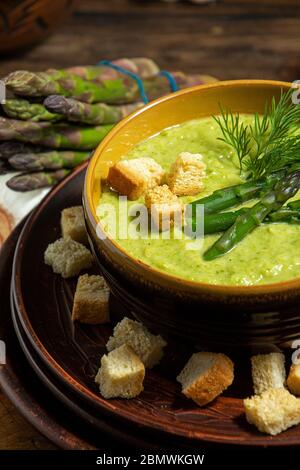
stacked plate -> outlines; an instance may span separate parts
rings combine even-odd
[[[248,364],[236,362],[236,381],[226,394],[202,409],[182,396],[176,375],[191,353],[187,345],[175,345],[169,337],[167,352],[160,366],[147,372],[143,392],[138,398],[131,400],[106,400],[102,398],[94,381],[105,346],[114,324],[125,315],[130,316],[129,312],[112,297],[110,306],[112,321],[109,326],[97,326],[72,324],[71,313],[76,280],[64,280],[44,264],[43,257],[46,246],[60,237],[60,212],[66,207],[80,204],[83,181],[86,166],[82,166],[49,194],[27,220],[20,233],[16,232],[3,249],[1,263],[0,290],[6,293],[5,315],[1,318],[0,334],[6,339],[9,355],[7,364],[0,369],[0,384],[17,406],[38,428],[59,445],[69,448],[98,448],[120,442],[139,448],[147,446],[156,447],[181,447],[195,448],[201,443],[235,444],[251,446],[295,445],[300,443],[300,428],[293,428],[274,439],[259,433],[247,423],[243,415],[242,398],[252,393]],[[9,274],[13,250],[14,257],[9,298],[5,283]],[[21,372],[17,364],[24,364],[25,375]],[[78,434],[79,429],[84,431],[84,436]],[[25,398],[31,395],[31,402]],[[12,331],[12,323],[15,331],[15,336]]]

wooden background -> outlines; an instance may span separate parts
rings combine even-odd
[[[300,15],[299,0],[224,0],[203,6],[183,3],[173,4],[147,1],[113,0],[86,0],[79,2],[72,17],[64,23],[47,39],[40,45],[14,57],[0,57],[0,77],[16,69],[40,70],[50,67],[61,67],[79,64],[92,64],[102,59],[114,59],[119,57],[148,56],[156,60],[162,68],[214,75],[221,79],[252,78],[265,78],[289,80],[300,79]],[[0,449],[50,449],[54,447],[21,418],[4,396],[0,392]]]

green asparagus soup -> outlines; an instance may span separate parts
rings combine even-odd
[[[278,282],[300,277],[300,225],[283,223],[272,223],[259,226],[226,255],[210,261],[205,261],[202,255],[221,234],[205,235],[203,245],[197,251],[186,249],[186,243],[198,243],[199,239],[192,242],[185,239],[161,239],[154,240],[149,238],[127,239],[116,238],[117,243],[131,255],[141,261],[157,269],[184,279],[214,284],[233,285],[254,285]],[[175,127],[164,130],[159,134],[139,144],[123,158],[130,159],[145,157],[151,157],[167,171],[180,152],[201,153],[207,166],[204,180],[204,190],[196,196],[179,198],[185,203],[192,201],[210,194],[217,189],[243,182],[238,165],[229,146],[218,139],[221,135],[219,127],[212,118],[207,118],[190,121]],[[99,207],[104,203],[112,204],[117,211],[119,200],[117,193],[105,188],[101,197],[101,203]],[[251,123],[254,117],[245,115],[241,117],[244,123]],[[129,218],[121,221],[121,224],[129,224]],[[293,199],[300,199],[299,191]],[[137,203],[130,201],[129,206]],[[246,204],[253,205],[253,200]]]

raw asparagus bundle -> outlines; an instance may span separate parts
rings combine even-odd
[[[114,126],[110,125],[106,125],[94,127],[80,127],[63,124],[52,124],[48,122],[41,122],[21,121],[0,117],[0,140],[15,140],[23,142],[27,142],[53,148],[88,150],[94,149],[110,130]]]
[[[52,172],[40,172],[24,174],[18,175],[13,177],[6,183],[9,188],[15,191],[21,192],[25,192],[38,189],[44,188],[55,185],[70,173],[70,170],[62,169]]]
[[[121,71],[102,63],[98,66],[78,66],[59,70],[53,69],[35,73],[27,71],[17,71],[5,78],[7,89],[17,96],[8,99],[2,108],[7,117],[0,117],[0,156],[2,171],[17,170],[24,172],[38,171],[40,173],[22,175],[13,178],[8,184],[10,188],[23,191],[54,184],[64,172],[51,172],[47,178],[46,170],[63,170],[71,168],[88,158],[89,152],[98,145],[114,124],[133,111],[142,106],[140,90],[135,80]],[[156,98],[170,92],[170,84],[166,75],[159,75],[159,68],[153,60],[141,57],[132,59],[122,58],[111,63],[141,77],[149,100]],[[198,75],[188,76],[180,72],[175,72],[174,76],[179,88],[215,81],[212,77]]]
[[[50,72],[40,72],[18,71],[12,73],[4,79],[7,89],[17,95],[33,97],[45,97],[56,94],[62,95],[68,97],[74,97],[81,101],[89,103],[102,102],[110,104],[121,104],[132,103],[140,100],[140,91],[136,81],[132,78],[123,74],[119,78],[112,80],[98,80],[97,83],[91,80],[85,80],[76,75],[65,70],[54,70]],[[164,75],[157,75],[146,79],[143,82],[146,94],[150,100],[157,98],[170,92],[170,85],[169,80]],[[197,84],[205,83],[202,75],[187,76],[180,72],[174,72],[173,75],[179,87],[183,88]]]
[[[85,103],[72,98],[68,98],[58,95],[51,95],[45,99],[44,104],[46,108],[50,113],[52,115],[59,115],[69,121],[84,123],[92,125],[109,124],[116,123],[129,114],[137,109],[141,108],[143,104],[139,102],[133,104],[123,105],[108,105],[103,103],[91,104]]]
[[[38,153],[29,153],[25,154],[21,153],[15,155],[9,158],[8,162],[12,168],[21,171],[30,171],[53,170],[64,168],[68,168],[70,169],[75,167],[87,160],[90,156],[90,152],[62,151],[57,151],[56,150]]]

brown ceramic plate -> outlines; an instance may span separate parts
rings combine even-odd
[[[99,413],[112,416],[124,424],[135,426],[162,436],[179,437],[185,442],[192,441],[212,442],[222,444],[238,444],[252,446],[287,446],[300,444],[300,427],[295,427],[276,437],[266,436],[247,423],[244,416],[242,398],[252,394],[249,364],[249,357],[236,359],[235,383],[225,394],[206,407],[201,409],[192,402],[185,399],[175,378],[191,352],[186,345],[172,342],[170,338],[167,354],[159,367],[147,372],[144,391],[138,398],[131,400],[106,400],[101,397],[94,381],[94,376],[99,364],[100,357],[105,351],[105,344],[118,317],[127,314],[126,309],[112,301],[112,325],[106,326],[73,325],[70,319],[73,296],[76,280],[64,280],[59,276],[53,274],[50,268],[44,265],[43,254],[48,244],[60,236],[59,220],[61,209],[80,203],[84,174],[86,166],[84,165],[60,184],[46,197],[38,208],[29,218],[21,234],[15,254],[13,273],[13,289],[17,314],[22,328],[38,356],[64,386]]]
[[[103,416],[103,414],[95,413],[93,409],[73,395],[69,390],[64,388],[62,384],[49,370],[35,352],[23,331],[18,318],[13,302],[11,302],[11,313],[13,324],[19,343],[26,358],[33,370],[51,393],[67,408],[72,412],[72,418],[77,417],[88,425],[89,436],[93,436],[93,440],[103,449],[107,448],[113,445],[116,446],[126,445],[135,448],[142,448],[151,447],[151,449],[159,449],[161,444],[158,440],[152,439],[147,435],[147,441],[142,433],[127,426],[120,426],[119,422],[107,416]]]
[[[0,251],[0,281],[1,303],[0,330],[0,338],[5,341],[7,348],[6,365],[0,365],[0,385],[1,389],[13,403],[21,414],[36,428],[51,441],[59,447],[70,450],[95,449],[98,447],[88,435],[87,426],[65,409],[59,401],[54,399],[47,389],[41,383],[31,369],[22,352],[15,334],[11,318],[9,293],[12,264],[11,263],[19,234],[21,230],[20,225],[8,239]],[[72,431],[70,428],[70,422],[74,427]]]

